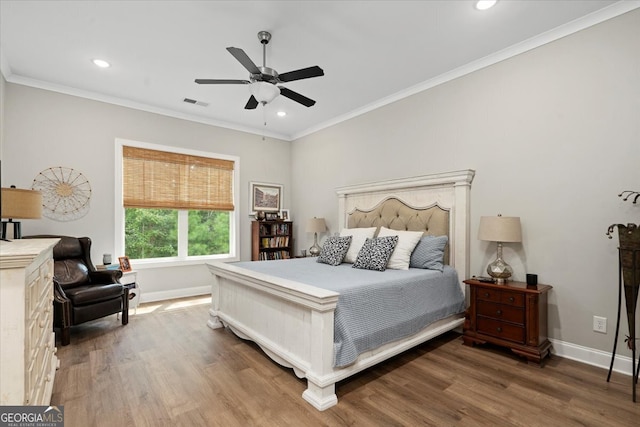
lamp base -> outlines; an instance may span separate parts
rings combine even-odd
[[[21,233],[21,223],[18,221],[15,222],[10,219],[7,221],[2,221],[2,225],[0,239],[3,240],[7,241],[7,228],[8,224],[12,224],[13,225],[13,229],[14,239],[20,239],[22,238]]]
[[[310,256],[315,257],[319,256],[321,249],[318,244],[317,239],[317,233],[318,232],[314,233],[314,244],[310,247],[309,252]]]
[[[309,250],[309,252],[310,256],[315,257],[319,256],[321,249],[319,246],[315,245],[313,245]]]
[[[511,267],[499,257],[495,261],[488,265],[487,270],[488,275],[495,279],[495,284],[505,284],[512,275],[513,271]]]

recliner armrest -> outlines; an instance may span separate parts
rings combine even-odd
[[[98,270],[96,271],[90,271],[89,275],[91,282],[97,284],[101,284],[120,283],[119,280],[122,276],[122,271],[118,270]]]
[[[56,303],[63,304],[67,303],[70,301],[59,282],[54,278],[53,277],[54,296],[54,300]]]

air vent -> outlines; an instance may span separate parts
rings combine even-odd
[[[204,107],[207,107],[209,104],[205,102],[199,101],[192,99],[188,98],[184,98],[183,102],[192,104]]]

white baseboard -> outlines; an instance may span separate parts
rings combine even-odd
[[[153,302],[171,299],[188,297],[211,294],[211,286],[201,286],[197,287],[176,289],[166,291],[146,292],[141,292],[140,301],[142,303]]]
[[[549,339],[553,345],[552,353],[558,356],[595,366],[608,370],[611,362],[612,353],[582,346],[554,339]],[[631,376],[632,368],[632,361],[631,357],[623,356],[616,354],[613,369],[616,372]]]

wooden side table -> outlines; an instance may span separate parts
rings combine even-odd
[[[463,341],[465,345],[484,344],[488,342],[511,349],[514,353],[541,364],[542,360],[549,354],[551,344],[547,336],[547,293],[553,286],[541,284],[532,287],[522,282],[509,282],[500,285],[472,279],[463,281],[470,287],[470,304],[466,316],[463,335]]]

